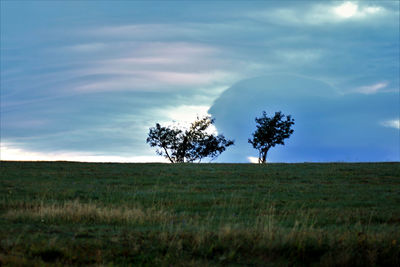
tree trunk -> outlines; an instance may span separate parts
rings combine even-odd
[[[175,163],[174,162],[171,158],[166,148],[164,147],[163,147],[166,154],[171,163]]]
[[[264,152],[263,155],[262,159],[262,163],[265,164],[266,162],[266,160],[267,152]]]
[[[264,164],[266,163],[267,153],[268,155],[269,146],[267,149],[261,152],[262,157],[261,159],[261,163]]]
[[[185,158],[188,144],[188,138],[185,136],[184,138],[181,146],[180,149],[178,149],[177,163],[183,163],[185,162]]]

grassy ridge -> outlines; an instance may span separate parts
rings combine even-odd
[[[3,162],[0,171],[0,264],[7,265],[99,265],[118,264],[196,266],[219,265],[298,265],[349,266],[400,265],[400,163],[326,164],[271,164],[264,166],[245,164],[114,164],[55,162]]]

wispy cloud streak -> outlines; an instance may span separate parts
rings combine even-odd
[[[400,129],[400,119],[395,119],[393,120],[387,120],[382,122],[381,124],[385,127],[393,128],[396,129]]]

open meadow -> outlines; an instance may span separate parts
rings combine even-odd
[[[273,164],[260,165],[244,164],[126,164],[58,162],[21,162],[1,161],[0,174],[0,266],[92,265],[179,266],[310,266],[400,266],[400,163],[379,163]]]

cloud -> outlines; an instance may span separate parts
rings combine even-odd
[[[209,85],[222,84],[231,79],[232,75],[231,73],[221,71],[207,72],[176,72],[154,71],[128,71],[126,70],[118,74],[110,69],[110,74],[116,74],[100,81],[95,80],[87,82],[87,84],[75,87],[74,90],[78,92],[92,93],[99,92],[132,91],[157,91],[155,92],[187,89],[189,87],[203,87]]]
[[[345,2],[341,4],[332,8],[333,13],[337,16],[344,19],[348,19],[353,17],[356,18],[363,18],[369,15],[372,15],[383,12],[385,10],[381,7],[377,6],[370,6],[362,7],[360,8],[357,3],[349,2]]]
[[[194,35],[198,32],[197,24],[185,24],[181,25],[173,24],[156,24],[133,24],[121,25],[109,26],[87,29],[81,31],[81,33],[85,35],[100,36],[106,36],[115,38],[130,39],[138,39],[145,38],[147,39],[157,37],[157,39],[164,37],[172,38],[177,36],[188,35]]]
[[[2,124],[3,127],[8,128],[14,128],[21,129],[21,130],[29,128],[30,129],[46,127],[46,124],[47,126],[49,122],[48,120],[32,119],[29,119],[25,120],[18,120],[6,121],[6,123]]]
[[[352,123],[366,125],[369,120],[374,133],[390,141],[392,129],[383,127],[379,122],[386,118],[395,118],[392,102],[398,98],[390,97],[399,81],[398,2],[349,2],[346,12],[346,2],[265,2],[255,3],[237,2],[233,3],[217,2],[211,6],[196,2],[184,3],[162,3],[162,9],[151,4],[126,2],[112,3],[105,2],[100,6],[90,2],[69,4],[55,3],[51,9],[46,3],[17,4],[12,11],[6,6],[1,10],[9,15],[2,16],[1,61],[1,136],[3,142],[12,143],[14,148],[45,153],[86,153],[90,155],[133,156],[150,156],[155,154],[145,142],[147,129],[160,121],[188,120],[187,115],[203,111],[228,88],[240,80],[275,73],[295,74],[302,77],[314,77],[325,82],[322,87],[305,87],[280,97],[282,106],[290,112],[305,102],[304,111],[314,102],[337,111],[335,119],[345,121],[345,129],[353,129]],[[242,102],[221,108],[215,121],[224,126],[218,129],[232,139],[231,133],[223,130],[232,126],[240,136],[252,126],[237,127],[241,121],[231,117],[238,109],[243,111],[236,115],[241,118],[263,97],[255,94],[244,110]],[[335,107],[315,97],[306,98],[310,95],[345,100],[341,106]],[[266,80],[263,85],[252,84],[261,92],[279,85],[279,81]],[[244,155],[252,155],[253,151],[238,152],[230,161],[247,160]],[[241,98],[245,102],[252,88],[248,87]],[[304,122],[313,117],[311,113],[303,116]],[[271,95],[262,100],[268,107]],[[365,136],[355,129],[353,135],[359,134],[361,139]],[[22,8],[27,16],[19,16]],[[345,98],[337,93],[337,88],[341,90]],[[254,117],[243,118],[251,123]],[[363,94],[354,94],[357,89]]]
[[[355,90],[357,92],[365,94],[374,94],[380,91],[388,86],[388,83],[386,82],[379,82],[381,83],[372,84],[374,85],[364,86],[360,87]]]
[[[166,91],[187,89],[189,87],[196,88],[200,87],[222,85],[237,80],[239,75],[236,70],[230,67],[228,62],[221,57],[219,49],[209,45],[203,45],[194,43],[180,42],[119,42],[115,43],[111,41],[104,52],[105,56],[97,56],[96,60],[88,60],[88,63],[84,66],[75,70],[78,75],[82,77],[94,77],[91,79],[87,79],[72,86],[74,91],[87,93],[125,91]],[[119,53],[112,52],[112,55],[107,55],[109,49],[115,49],[116,45],[118,48]],[[88,44],[89,48],[93,45]],[[97,47],[96,43],[93,47]]]
[[[200,14],[201,19],[197,19],[173,22],[159,23],[146,23],[128,24],[112,25],[101,27],[92,27],[79,30],[78,34],[81,36],[89,36],[92,38],[112,38],[113,40],[124,41],[151,41],[156,42],[160,40],[172,41],[179,40],[191,41],[198,40],[204,41],[212,39],[216,41],[222,36],[228,36],[233,32],[241,34],[244,31],[249,29],[246,26],[239,22],[221,20],[221,14],[217,14],[210,20],[204,18],[197,10],[195,15]]]
[[[123,89],[138,91],[144,90],[161,91],[166,91],[188,89],[188,87],[194,88],[203,87],[208,85],[225,84],[230,78],[232,74],[220,71],[199,73],[191,72],[167,72],[150,71],[146,72],[134,72],[130,75],[136,78],[121,78],[107,81],[105,83],[89,85],[88,88],[106,92],[108,90],[113,91]],[[76,89],[81,90],[81,87]]]
[[[139,55],[145,57],[154,57],[158,55],[166,55],[167,58],[178,59],[182,57],[193,56],[207,56],[214,55],[221,50],[215,47],[195,42],[188,42],[176,40],[164,40],[161,38],[156,41],[148,40],[134,41],[116,40],[108,38],[108,36],[101,37],[101,42],[89,42],[64,46],[56,49],[60,52],[70,51],[75,52],[79,52],[79,56],[83,56],[83,54],[92,50],[101,50],[107,53],[102,55],[100,58],[105,57],[107,60],[107,55],[113,55],[110,59],[112,61],[105,61],[105,63],[111,62],[114,60],[124,59],[128,57],[133,57]],[[118,58],[118,55],[125,55],[121,58]],[[97,60],[100,57],[96,57]]]
[[[382,126],[392,128],[396,129],[400,129],[400,119],[396,119],[392,120],[387,120],[382,122],[381,125],[384,125]]]
[[[351,2],[332,2],[334,3],[314,4],[304,5],[300,9],[298,5],[293,8],[287,7],[278,7],[264,11],[257,10],[247,14],[248,17],[267,21],[278,24],[305,25],[316,26],[321,25],[342,23],[350,20],[355,21],[360,21],[380,17],[387,13],[384,7],[376,5],[368,5],[363,3]]]
[[[185,123],[190,123],[196,119],[197,117],[201,117],[209,115],[208,111],[210,107],[209,106],[201,105],[183,105],[176,107],[172,107],[165,110],[161,110],[160,112],[164,113],[165,116],[171,120],[174,121]]]
[[[63,48],[74,52],[80,52],[84,53],[91,52],[98,52],[110,47],[107,44],[103,43],[86,43],[84,44],[78,44]]]
[[[274,51],[279,58],[291,63],[292,64],[298,64],[298,65],[314,63],[315,62],[322,58],[323,54],[324,53],[320,50],[314,49],[278,49]]]
[[[221,156],[221,161],[229,161],[233,158],[242,162],[248,162],[248,155],[254,155],[258,153],[246,142],[255,128],[254,118],[260,116],[264,110],[269,116],[280,110],[286,115],[291,114],[295,120],[294,134],[285,142],[285,146],[278,146],[272,149],[268,156],[270,162],[338,161],[366,161],[399,160],[398,148],[399,144],[398,134],[390,129],[381,126],[398,127],[398,121],[386,121],[380,125],[381,118],[397,116],[399,107],[397,93],[393,92],[372,95],[362,94],[341,94],[334,88],[322,81],[310,78],[285,74],[273,74],[240,81],[228,89],[217,99],[211,107],[209,112],[217,118],[216,127],[225,134],[236,141],[235,146]]]
[[[167,125],[173,125],[174,122],[176,126],[186,128],[193,122],[199,118],[206,116],[212,116],[208,112],[210,106],[202,105],[181,105],[176,107],[167,107],[162,109],[156,110],[161,123]],[[218,134],[218,131],[215,125],[210,125],[207,131],[210,134]]]
[[[345,18],[349,18],[356,15],[358,12],[358,5],[350,2],[346,2],[332,9],[337,16]]]

